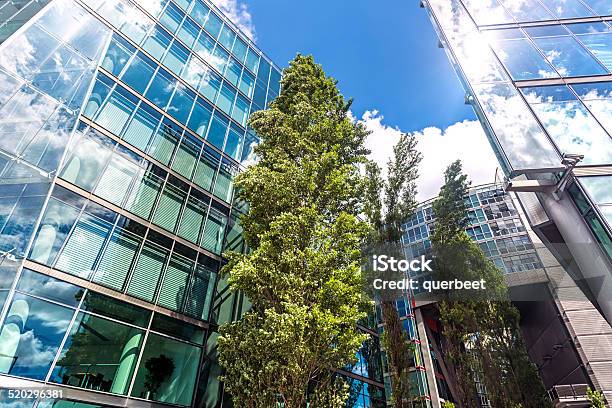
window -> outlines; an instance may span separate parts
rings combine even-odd
[[[207,137],[207,140],[216,147],[221,150],[222,150],[224,143],[227,130],[229,122],[226,118],[218,113],[215,113],[213,117]]]
[[[147,240],[144,245],[133,270],[132,275],[127,286],[127,293],[131,295],[150,302],[153,301],[159,279],[164,268],[169,252],[166,248]]]
[[[199,135],[205,137],[208,126],[212,113],[212,106],[204,100],[198,97],[194,106],[193,111],[189,120],[188,127],[193,131]]]
[[[612,226],[612,194],[609,187],[612,179],[608,176],[598,176],[594,177],[583,177],[579,179],[589,195],[596,204],[606,219],[609,225]]]
[[[478,25],[502,24],[505,23],[513,23],[514,19],[509,15],[503,6],[496,0],[492,0],[485,2],[478,0],[466,0],[464,3],[469,12],[475,20]]]
[[[74,311],[68,308],[18,293],[15,293],[7,313],[2,329],[3,352],[0,356],[0,373],[4,373],[39,380],[44,380],[71,321]]]
[[[105,55],[102,61],[101,66],[115,76],[118,77],[123,68],[127,63],[130,58],[135,51],[134,47],[132,46],[120,37],[115,35],[112,39]]]
[[[221,86],[221,77],[215,73],[210,70],[203,78],[202,82],[201,82],[199,91],[207,98],[212,102],[215,102],[218,93]]]
[[[524,35],[520,29],[510,29],[506,30],[499,30],[485,31],[491,38],[491,43],[497,55],[515,80],[525,80],[529,79],[559,77],[558,75],[550,65],[533,45],[529,39]]]
[[[545,10],[543,6],[541,6],[537,0],[523,0],[519,2],[511,0],[502,0],[502,2],[513,16],[519,21],[536,21],[553,19],[553,16]]]
[[[190,406],[200,360],[201,348],[170,339],[151,333],[147,340],[136,377],[131,396],[184,406]],[[145,379],[154,373],[164,372],[163,381],[159,384],[153,384]],[[180,388],[175,384],[181,384]]]
[[[227,221],[227,215],[226,215],[214,206],[211,207],[204,231],[201,246],[206,249],[216,254],[220,254],[222,246],[223,238]]]
[[[213,12],[211,11],[208,16],[208,19],[205,24],[204,27],[213,38],[217,38],[221,29],[222,23],[221,19]]]
[[[208,18],[208,14],[210,10],[205,4],[198,0],[194,4],[191,10],[190,15],[196,22],[203,26],[206,24]]]
[[[249,47],[245,64],[248,69],[255,74],[257,74],[258,70],[259,62],[259,56],[256,51]]]
[[[177,37],[183,41],[187,46],[187,47],[191,47],[195,41],[198,36],[200,30],[195,23],[190,20],[190,19],[186,17],[180,29],[177,34]]]
[[[604,82],[600,83],[577,84],[571,86],[591,112],[599,121],[609,133],[612,133],[612,82]]]
[[[163,278],[159,293],[157,304],[166,308],[177,311],[181,311],[184,297],[187,291],[187,282],[194,265],[194,261],[174,252],[171,257]],[[181,244],[175,244],[175,250],[176,246]]]
[[[80,312],[51,375],[51,381],[77,387],[125,395],[128,389],[134,370],[144,335],[143,331],[138,329],[95,316]]]
[[[131,145],[144,152],[147,148],[150,139],[161,119],[161,114],[160,114],[146,104],[141,103],[124,132],[122,139]]]
[[[183,213],[178,235],[196,244],[198,243],[200,235],[208,210],[208,203],[210,200],[203,197],[196,198],[192,195],[188,200]]]
[[[137,100],[134,96],[129,94],[126,90],[118,87],[105,102],[95,118],[95,122],[107,130],[115,135],[120,135],[123,128],[136,106]]]
[[[151,54],[155,58],[160,61],[165,51],[169,46],[171,41],[171,37],[162,29],[160,27],[156,26],[152,31],[143,44],[143,48]]]
[[[254,79],[252,75],[245,70],[243,70],[242,76],[239,88],[247,97],[251,98],[253,93],[254,85],[255,80]]]
[[[114,289],[120,291],[122,290],[129,270],[140,246],[142,240],[139,236],[121,228],[116,228],[109,241],[93,279],[96,282]]]
[[[549,61],[557,70],[563,76],[577,76],[607,74],[606,70],[599,64],[593,58],[570,34],[563,26],[543,26],[541,27],[531,27],[525,29]]]
[[[158,106],[159,108],[164,109],[169,101],[177,81],[170,75],[160,68],[152,81],[150,86],[145,95],[150,100]]]
[[[241,63],[244,62],[245,58],[247,54],[248,47],[244,41],[239,37],[237,37],[233,47],[232,52],[234,55]]]
[[[249,101],[240,95],[237,95],[236,102],[234,108],[232,112],[232,118],[245,127],[248,117],[249,105]]]
[[[228,63],[227,68],[224,74],[225,78],[233,85],[237,87],[239,82],[242,70],[242,66],[233,58],[230,58]]]
[[[97,185],[93,192],[98,196],[119,206],[123,204],[132,182],[138,171],[138,163],[139,157],[134,155],[130,152],[119,148],[113,156],[103,172]]]
[[[539,87],[523,88],[522,90],[531,106],[549,134],[563,153],[585,154],[583,164],[597,164],[608,163],[612,161],[612,140],[595,120],[583,105],[575,96],[567,86],[550,86],[548,87]]]
[[[223,83],[219,96],[218,100],[216,104],[219,109],[228,115],[230,115],[236,94],[236,91],[231,88],[227,83]]]
[[[179,143],[181,132],[182,130],[176,125],[165,118],[152,139],[148,150],[148,154],[165,165],[169,164],[175,148]]]
[[[213,52],[215,45],[215,41],[209,35],[204,32],[202,32],[198,40],[193,49],[197,54],[205,60],[209,60],[209,59]]]
[[[579,0],[546,0],[546,4],[550,10],[560,18],[567,18],[586,17],[591,16],[594,14]]]
[[[180,75],[189,58],[190,53],[187,49],[177,42],[175,41],[170,48],[163,60],[164,65],[178,76]]]
[[[214,195],[225,201],[230,202],[232,194],[233,178],[237,172],[237,169],[226,160],[223,158],[221,166],[218,173],[213,192]]]
[[[92,131],[87,134],[76,132],[77,136],[64,166],[60,171],[60,177],[88,191],[92,191],[99,177],[106,165],[111,155],[114,143],[109,139]]]
[[[125,209],[136,215],[148,220],[151,214],[152,209],[163,184],[163,178],[149,171],[142,171],[137,177],[134,186],[126,204]]]
[[[173,96],[170,104],[168,107],[167,112],[176,118],[180,123],[186,124],[189,117],[190,112],[195,99],[195,94],[185,86],[179,83]]]
[[[205,145],[197,165],[193,180],[197,185],[209,191],[211,190],[213,179],[219,165],[220,159],[220,155],[207,146]]]
[[[607,25],[603,23],[585,23],[581,24],[575,24],[566,26],[577,36],[578,40],[590,50],[609,71],[612,71],[612,29]]]
[[[149,82],[152,77],[156,67],[156,64],[143,54],[140,52],[134,55],[127,68],[121,77],[121,80],[127,84],[132,88],[141,94],[143,94]]]
[[[198,140],[186,134],[178,148],[171,168],[186,178],[190,179],[198,157],[203,144]]]
[[[244,137],[244,130],[232,123],[229,131],[227,141],[225,145],[224,152],[229,156],[237,160],[239,153]]]
[[[224,24],[223,29],[222,27],[221,33],[218,40],[227,50],[231,50],[233,46],[234,41],[236,37],[236,34],[231,30],[227,24]]]
[[[184,15],[182,11],[172,3],[168,3],[168,5],[163,13],[159,19],[161,24],[165,27],[172,33],[176,32],[176,31],[180,24],[183,19]]]
[[[186,193],[177,186],[170,183],[167,183],[160,198],[159,203],[152,221],[161,227],[171,232],[175,230],[179,215],[182,207],[186,199]],[[175,183],[182,185],[177,179]]]

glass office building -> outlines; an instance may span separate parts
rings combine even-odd
[[[612,322],[612,122],[612,3],[607,0],[422,0],[420,5],[427,9],[440,40],[466,91],[466,102],[472,105],[507,178],[506,190],[516,191],[530,226],[559,262],[570,271],[581,291],[595,308],[598,316]],[[599,380],[602,390],[612,395],[612,362],[601,354],[590,359],[589,368]],[[598,336],[611,331],[609,325],[591,333]],[[608,351],[611,343],[606,340],[598,345]]]
[[[157,406],[216,407],[224,403],[216,356],[217,325],[240,316],[250,306],[247,300],[231,292],[217,276],[225,249],[246,250],[237,220],[246,207],[234,197],[232,178],[252,159],[257,137],[245,124],[251,111],[263,109],[280,91],[281,71],[265,55],[207,0],[36,0],[0,2],[0,387],[58,387],[62,398],[11,400],[3,393],[2,407],[40,407]]]

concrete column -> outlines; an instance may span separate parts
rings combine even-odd
[[[414,311],[418,334],[421,342],[421,345],[423,361],[426,371],[426,376],[430,395],[433,408],[440,408],[441,406],[439,393],[434,373],[434,367],[430,352],[430,346],[425,327],[425,323],[420,309],[415,307]]]

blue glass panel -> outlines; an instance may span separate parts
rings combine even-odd
[[[223,83],[219,97],[216,104],[218,108],[224,112],[229,115],[231,112],[232,107],[237,92],[226,83]]]
[[[189,14],[198,23],[203,26],[206,24],[209,11],[210,11],[209,7],[205,5],[205,4],[198,0],[194,4]]]
[[[179,8],[172,3],[169,3],[167,7],[160,18],[160,23],[165,27],[172,33],[176,32],[182,20],[183,20],[184,14]]]
[[[237,37],[233,47],[232,52],[237,59],[242,63],[245,59],[247,54],[248,47],[246,43],[239,37]]]
[[[121,77],[122,81],[138,92],[143,94],[156,68],[156,64],[142,53],[138,52],[130,62],[127,68]]]
[[[612,134],[612,82],[604,82],[600,83],[592,83],[572,85],[572,88],[577,92],[579,96],[592,113],[610,134]]]
[[[102,61],[101,66],[115,76],[118,77],[123,68],[135,51],[135,48],[119,36],[114,36]]]
[[[233,85],[237,87],[242,71],[242,67],[234,58],[230,58],[228,63],[227,68],[224,74],[225,78]]]
[[[145,96],[159,107],[164,110],[171,96],[177,81],[169,74],[160,68],[151,82],[151,84],[146,93]]]
[[[186,18],[176,36],[185,43],[187,47],[191,47],[195,41],[198,36],[200,30],[195,23],[188,18]]]
[[[509,23],[513,23],[514,19],[510,16],[503,6],[496,0],[485,1],[479,0],[465,0],[464,3],[469,12],[478,25],[485,25]]]
[[[247,97],[251,98],[253,93],[254,86],[255,80],[251,74],[246,70],[243,70],[242,76],[239,88]]]
[[[589,6],[599,15],[605,16],[612,15],[612,3],[608,0],[582,0]]]
[[[209,142],[222,151],[225,137],[229,123],[229,120],[222,115],[215,113],[212,120],[208,134],[207,139]]]
[[[204,77],[200,85],[199,91],[207,98],[214,103],[220,88],[222,79],[219,75],[211,71],[209,71]]]
[[[194,106],[189,122],[188,127],[192,130],[198,134],[203,137],[205,136],[212,113],[212,106],[202,99],[198,98]]]
[[[167,112],[173,116],[182,123],[186,125],[193,104],[195,99],[195,93],[190,90],[186,87],[179,83],[173,96],[170,104],[168,107]]]
[[[235,105],[232,112],[232,118],[245,127],[248,118],[249,108],[249,101],[240,95],[238,95],[236,101]]]
[[[188,50],[177,42],[175,41],[170,48],[163,60],[163,64],[178,76],[181,74],[183,68],[187,62],[190,54]]]
[[[523,0],[519,1],[511,0],[502,0],[502,2],[513,16],[519,21],[535,21],[553,19],[553,16],[541,6],[537,0]]]
[[[83,288],[55,278],[35,272],[25,267],[22,272],[17,286],[17,290],[26,293],[64,304],[68,306],[76,307],[81,299],[84,292]]]
[[[251,48],[249,48],[245,64],[247,68],[251,70],[254,74],[257,74],[259,65],[259,56],[257,52]]]
[[[578,38],[598,59],[608,70],[612,72],[612,32],[608,33],[594,34],[587,34],[579,35]]]
[[[612,177],[608,176],[598,176],[594,177],[581,177],[580,180],[583,185],[589,194],[596,204],[612,204],[612,190],[609,188],[612,184]]]
[[[10,306],[2,328],[2,333],[7,333],[9,338],[3,339],[3,354],[0,358],[0,372],[40,380],[44,380],[72,318],[75,310],[60,306],[24,295],[16,293]]]
[[[229,156],[237,160],[239,153],[244,137],[244,130],[234,124],[232,124],[229,131],[227,141],[225,145],[224,152]]]
[[[171,37],[160,26],[156,26],[153,30],[149,37],[148,36],[143,45],[143,48],[147,51],[154,57],[159,60],[161,60],[164,53],[167,48],[168,48],[171,41]]]
[[[204,32],[202,32],[195,45],[193,49],[199,55],[204,59],[208,60],[214,49],[215,44],[214,40],[209,35]]]
[[[231,50],[233,46],[233,45],[236,35],[227,24],[222,27],[221,33],[218,40],[227,50]]]
[[[222,20],[213,12],[211,11],[208,16],[208,19],[205,24],[204,27],[211,35],[212,37],[217,38],[221,29],[222,24]]]
[[[545,5],[556,15],[560,18],[572,18],[593,16],[593,13],[579,0],[546,0]]]

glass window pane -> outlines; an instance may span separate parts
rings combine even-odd
[[[581,102],[575,99],[566,86],[560,87],[535,87],[522,89],[531,106],[549,134],[563,153],[576,154],[585,154],[583,164],[600,164],[612,162],[612,140],[588,112]],[[557,93],[552,93],[557,89],[563,92]]]
[[[160,23],[165,27],[172,33],[176,32],[176,31],[184,17],[184,13],[177,7],[173,4],[169,3],[160,18]]]
[[[224,82],[219,96],[218,100],[216,104],[219,109],[220,109],[228,115],[230,115],[232,106],[237,92]]]
[[[215,43],[214,39],[212,39],[209,35],[204,32],[202,32],[198,40],[193,49],[199,56],[208,61],[212,54],[214,49]]]
[[[99,75],[95,83],[88,101],[83,111],[84,115],[89,118],[94,118],[99,109],[103,102],[111,91],[112,83],[106,76]]]
[[[195,41],[200,31],[196,24],[188,18],[185,19],[180,29],[177,34],[177,37],[183,41],[187,46],[187,47],[191,47]]]
[[[571,18],[592,16],[594,14],[579,0],[546,0],[546,6],[555,14],[560,18]]]
[[[251,48],[249,48],[245,65],[249,69],[255,74],[257,74],[258,67],[259,65],[259,56],[256,51],[255,51]]]
[[[232,52],[237,59],[242,63],[244,62],[247,53],[248,47],[246,43],[239,37],[237,37],[233,47]]]
[[[91,132],[86,135],[76,133],[78,137],[75,142],[63,167],[60,172],[60,177],[88,191],[92,190],[110,157],[112,152],[113,142],[109,139]]]
[[[205,146],[199,161],[194,175],[193,180],[197,185],[209,191],[210,191],[214,176],[219,165],[220,160],[220,156],[209,147]]]
[[[17,290],[40,297],[64,304],[68,306],[76,307],[82,297],[84,289],[78,286],[33,271],[26,268],[24,268],[22,272],[17,286]]]
[[[127,323],[141,327],[147,327],[149,323],[152,312],[141,307],[89,290],[80,309],[87,311]]]
[[[143,176],[139,176],[139,180],[135,184],[127,203],[125,209],[143,218],[148,220],[164,180],[150,172],[146,172]]]
[[[208,6],[207,6],[202,2],[198,0],[194,4],[190,12],[190,16],[198,23],[203,26],[205,25],[208,18],[208,14],[210,10]]]
[[[578,38],[598,59],[608,70],[612,72],[612,33],[603,33],[599,34],[589,34],[579,35]]]
[[[158,206],[153,219],[153,222],[163,228],[171,232],[175,230],[181,208],[186,200],[186,193],[177,187],[169,183],[168,182],[160,198]]]
[[[572,85],[572,87],[578,94],[588,108],[595,117],[604,127],[612,135],[612,82],[601,82],[603,83],[581,84]]]
[[[73,231],[61,252],[55,266],[58,269],[83,278],[88,279],[93,269],[98,256],[103,247],[105,241],[110,232],[111,225],[96,218],[83,214],[77,223]]]
[[[216,196],[230,203],[232,194],[233,178],[238,170],[226,160],[222,160],[221,166],[215,182],[213,193]]]
[[[167,112],[176,118],[180,122],[187,125],[187,120],[191,111],[191,109],[195,99],[195,94],[185,86],[179,83],[170,103],[168,107]]]
[[[553,16],[541,6],[537,0],[523,0],[519,1],[509,0],[502,0],[503,3],[512,15],[519,21],[535,21],[553,19]]]
[[[213,38],[217,38],[218,35],[221,29],[222,22],[220,18],[213,12],[211,11],[208,16],[208,19],[205,24],[204,27]]]
[[[124,66],[125,66],[129,59],[136,50],[124,40],[117,36],[113,36],[106,53],[102,61],[101,66],[114,75],[118,77]]]
[[[212,120],[208,134],[207,140],[216,147],[222,150],[225,139],[225,137],[229,123],[229,120],[223,116],[217,113],[215,113]]]
[[[127,289],[127,293],[134,296],[150,302],[153,301],[159,278],[166,262],[169,251],[149,241],[146,241],[135,266]]]
[[[93,279],[96,282],[114,289],[121,291],[130,268],[140,245],[141,240],[138,236],[120,228],[116,228],[109,241]]]
[[[0,355],[0,373],[3,373],[40,380],[44,380],[70,323],[74,313],[73,309],[56,305],[48,302],[17,293],[15,293],[7,313],[5,321],[0,332],[2,351]]]
[[[221,33],[218,40],[227,50],[231,50],[235,39],[236,35],[227,24],[222,27]]]
[[[68,337],[51,376],[51,381],[77,387],[118,394],[126,394],[133,374],[144,334],[141,330],[80,312]]]
[[[132,396],[173,404],[190,407],[194,390],[197,371],[200,361],[201,348],[173,340],[154,334],[150,334],[145,347],[132,392]],[[152,377],[158,379],[156,382],[146,380]],[[180,388],[174,384],[181,384]]]
[[[493,40],[492,45],[496,53],[511,75],[513,79],[518,80],[558,77],[558,75],[539,52],[535,48],[527,38],[518,30],[501,30],[501,32],[497,30],[489,33],[496,35],[505,34],[504,32],[511,31],[517,33],[517,38],[507,39]]]
[[[583,0],[586,4],[590,6],[597,14],[603,16],[612,15],[612,3],[609,2],[609,0]]]
[[[147,38],[144,43],[143,48],[151,54],[155,58],[161,61],[163,55],[165,51],[169,46],[171,41],[171,37],[161,28],[156,26],[151,33]]]
[[[248,97],[251,98],[252,96],[255,81],[252,75],[245,70],[243,70],[242,76],[239,89]]]
[[[229,131],[227,141],[224,150],[225,153],[231,157],[237,160],[244,137],[244,130],[233,124],[232,124]]]
[[[202,79],[207,73],[208,69],[194,54],[192,54],[186,67],[181,74],[181,78],[183,79],[195,89],[199,89],[198,88]]]
[[[106,101],[94,121],[115,135],[120,135],[125,124],[135,109],[136,104],[136,100],[124,90],[117,88]]]
[[[214,253],[219,254],[221,253],[223,238],[227,221],[227,217],[213,207],[211,207],[210,211],[203,234],[202,242],[201,246],[206,249]]]
[[[548,60],[558,71],[563,76],[575,76],[605,74],[606,70],[595,61],[590,54],[571,37],[566,33],[561,36],[554,32],[554,36],[545,36],[549,32],[542,32],[545,28],[527,28],[528,33],[533,37],[535,43],[545,55]]]
[[[133,157],[128,160],[127,155],[122,155],[116,152],[105,169],[93,193],[119,206],[123,204],[132,182],[136,175],[139,169],[138,165]]]
[[[173,253],[165,273],[163,279],[158,299],[157,304],[172,310],[180,311],[182,308],[183,299],[186,293],[187,283],[189,276],[194,265],[193,261],[174,253]]]
[[[202,146],[201,142],[190,136],[185,136],[178,148],[171,168],[186,178],[190,179],[198,157]]]
[[[190,196],[184,211],[178,233],[178,235],[196,244],[198,243],[198,239],[208,211],[208,205],[205,203],[195,198]]]
[[[161,115],[145,104],[141,104],[132,118],[123,135],[122,139],[131,145],[144,152],[147,148],[150,139],[161,119]]]
[[[171,96],[177,81],[170,75],[160,68],[152,81],[150,86],[145,95],[145,96],[163,110],[166,106]]]
[[[181,74],[183,68],[187,62],[189,55],[189,51],[184,47],[175,41],[170,48],[168,52],[165,56],[163,60],[164,66],[174,72],[177,76]]]
[[[151,329],[187,341],[200,344],[203,344],[205,332],[202,328],[170,317],[165,315],[156,313],[153,318],[151,325]]]
[[[155,70],[156,65],[142,53],[137,53],[130,62],[127,68],[121,77],[122,81],[138,92],[143,94]]]
[[[227,68],[224,75],[227,80],[235,86],[238,86],[238,84],[242,70],[242,66],[234,59],[230,58]]]
[[[469,12],[478,25],[485,25],[509,23],[513,23],[514,19],[510,16],[503,6],[501,6],[497,0],[481,1],[483,0],[466,0],[464,3]]]
[[[247,122],[248,117],[250,102],[240,95],[236,99],[235,105],[232,112],[232,118],[245,127]]]
[[[193,131],[199,135],[203,137],[205,136],[212,113],[212,106],[202,99],[198,98],[194,106],[193,111],[189,120],[188,127]]]
[[[178,144],[181,136],[181,129],[177,126],[168,120],[165,119],[152,139],[148,150],[148,154],[163,164],[168,165],[169,163],[175,148]]]
[[[77,209],[54,198],[51,198],[48,205],[42,220],[29,256],[33,261],[48,265],[52,265],[59,250],[75,222],[79,213]]]
[[[216,97],[221,85],[221,77],[215,73],[210,70],[207,75],[205,75],[200,85],[199,91],[209,100],[214,103],[216,101]]]
[[[612,184],[612,177],[608,176],[598,176],[594,177],[585,177],[579,178],[584,187],[596,204],[612,204],[612,190],[609,188]]]

